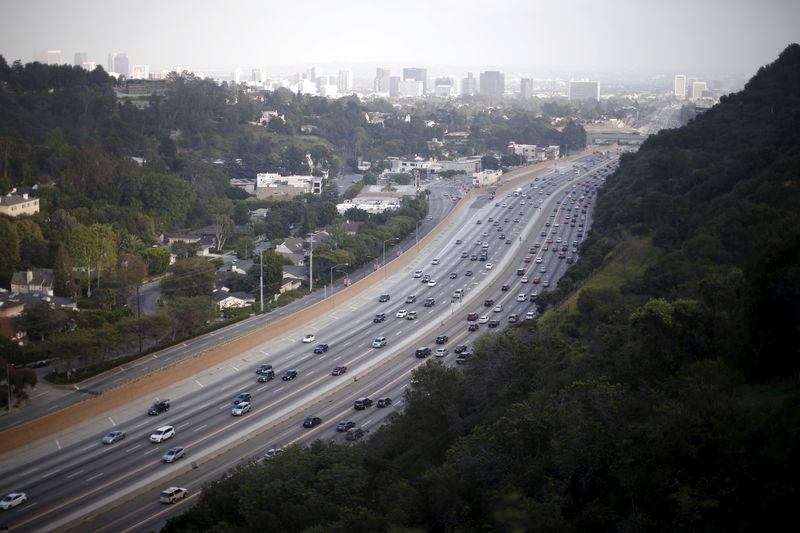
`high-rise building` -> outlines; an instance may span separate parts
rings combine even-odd
[[[130,73],[129,67],[128,58],[126,53],[115,53],[113,60],[113,72],[114,72],[123,76],[128,77]]]
[[[61,50],[47,50],[47,65],[58,65],[62,63],[61,54]]]
[[[704,94],[703,93],[708,90],[706,82],[700,81],[694,81],[692,85],[692,90],[691,99],[697,99],[702,98]]]
[[[338,89],[340,93],[345,93],[353,90],[353,74],[352,70],[348,69],[344,69],[339,71],[338,78]]]
[[[599,102],[600,96],[600,84],[596,81],[570,81],[569,86],[569,101],[583,101],[593,99]]]
[[[256,68],[252,68],[254,69],[251,69],[251,81],[255,83],[261,83],[262,79],[261,80],[262,73],[261,69]]]
[[[116,55],[115,53],[109,53],[108,55],[107,66],[107,70],[109,73],[113,72],[117,72],[114,70],[115,66],[114,63]]]
[[[528,99],[532,98],[532,92],[533,86],[531,78],[522,78],[520,82],[520,99]]]
[[[472,72],[468,72],[467,77],[462,79],[462,89],[461,93],[465,95],[472,95],[477,93],[477,82],[478,80],[474,77]]]
[[[398,85],[399,97],[418,97],[424,95],[423,90],[424,86],[422,82],[417,80],[400,80]]]
[[[374,91],[380,93],[390,93],[390,82],[391,76],[390,69],[386,68],[381,68],[379,66],[376,70],[376,76],[374,82]]]
[[[479,87],[480,93],[495,96],[503,96],[505,87],[504,84],[504,74],[498,71],[488,71],[480,73],[480,85]]]
[[[423,94],[427,92],[427,68],[403,68],[402,81],[418,81],[422,82]]]
[[[308,69],[307,75],[308,79],[316,83],[316,80],[324,75],[321,67],[317,66],[314,66]]]
[[[674,94],[675,98],[682,99],[686,98],[687,79],[685,75],[676,75],[674,82]]]
[[[88,61],[88,56],[86,52],[76,52],[74,55],[74,66],[78,66],[82,67],[84,63]]]
[[[435,96],[440,97],[448,97],[453,96],[457,94],[456,89],[456,84],[454,79],[449,77],[439,77],[435,79],[434,88],[433,92]]]
[[[34,62],[38,62],[43,64],[47,64],[47,52],[43,50],[34,50],[32,56],[32,61]]]
[[[81,65],[83,69],[88,71],[90,72],[94,70],[97,66],[96,62],[92,61],[86,61]]]
[[[149,79],[149,65],[134,65],[132,69],[131,76],[132,79]]]
[[[399,97],[400,93],[399,85],[401,80],[400,76],[391,76],[389,80],[389,97]]]

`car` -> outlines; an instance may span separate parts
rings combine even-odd
[[[171,504],[184,498],[188,495],[188,491],[186,488],[178,487],[169,487],[160,493],[159,501],[162,503],[167,503]]]
[[[381,302],[386,302],[390,301],[390,294],[381,294],[379,297],[378,301]]]
[[[428,297],[424,302],[424,307],[430,307],[434,306],[435,302],[435,299],[431,297]]]
[[[421,278],[421,283],[428,283],[429,280],[430,282],[431,276],[427,274],[426,274]]]
[[[516,271],[516,275],[521,276],[525,274],[525,269],[523,268],[518,268]]]
[[[163,426],[158,428],[151,434],[149,438],[151,442],[155,443],[159,443],[175,436],[175,431],[173,426]]]
[[[392,399],[389,397],[379,397],[376,403],[376,407],[379,408],[384,408],[390,406],[392,403]]]
[[[488,261],[487,260],[487,257],[485,255],[481,255],[479,258],[479,261],[484,262]]]
[[[330,346],[326,343],[320,343],[315,346],[313,350],[313,353],[318,354],[320,354],[328,351],[329,347]]]
[[[273,368],[272,365],[268,364],[262,364],[257,368],[256,373],[257,374],[261,374],[265,373]]]
[[[258,382],[260,383],[264,383],[272,380],[275,376],[274,370],[270,369],[263,373],[258,376],[257,381]]]
[[[471,323],[468,327],[468,331],[473,332],[473,331],[477,331],[479,328],[479,324],[475,323]]]
[[[281,379],[284,381],[287,381],[295,379],[299,373],[295,370],[290,370],[285,372]]]
[[[547,268],[543,266],[543,267],[540,268],[539,272],[542,273],[547,273]]]
[[[458,245],[462,244],[462,240],[461,239],[457,239],[455,242],[456,245]]]
[[[315,335],[311,334],[307,334],[302,338],[302,342],[305,343],[310,343],[314,341],[315,341],[316,338]]]
[[[474,321],[478,320],[478,313],[468,313],[467,316],[467,321]]]
[[[480,324],[484,324],[487,323],[489,319],[488,318],[486,315],[482,315],[478,318],[477,322]]]
[[[168,450],[162,457],[163,462],[171,463],[185,456],[185,449],[182,447],[173,447]]]
[[[469,277],[473,275],[473,271],[471,270],[467,270],[464,272],[464,276]]]
[[[17,506],[27,501],[27,497],[26,493],[18,492],[20,493],[11,493],[4,497],[0,502],[0,509],[7,510]]]
[[[363,410],[368,408],[372,406],[373,402],[370,398],[366,397],[360,397],[355,400],[354,405],[354,409],[359,410]]]
[[[498,304],[494,306],[493,310],[495,313],[500,312],[502,312],[503,308],[502,304]]]
[[[526,301],[527,298],[525,293],[519,293],[517,296],[517,300],[518,302],[522,302]]]
[[[365,433],[363,429],[356,427],[349,429],[346,433],[346,439],[352,441],[357,440],[363,437]]]
[[[529,280],[530,279],[526,276],[523,276],[520,280],[521,283],[527,283]]]
[[[163,412],[168,412],[170,405],[170,400],[166,399],[167,400],[159,400],[154,403],[148,410],[148,415],[152,416],[156,416]]]
[[[418,278],[422,277],[423,273],[423,271],[421,270],[416,270],[413,276],[414,278]]]
[[[530,256],[526,256],[523,260],[524,263],[531,263],[532,259]]]
[[[510,286],[507,284],[503,284],[501,287],[501,291],[506,292],[510,290]]]
[[[574,262],[574,258],[572,256],[568,256],[566,259],[566,263],[568,264],[572,264]]]
[[[432,265],[438,265],[440,261],[440,259],[438,258],[434,258],[431,262]]]
[[[436,337],[435,342],[437,344],[444,344],[448,342],[450,338],[446,335],[440,335]]]
[[[542,282],[542,286],[545,287],[549,287],[550,285],[550,284],[549,280],[543,280]]]
[[[432,287],[436,286],[437,282],[436,280],[432,279],[428,281],[427,286]]]
[[[542,257],[537,257],[535,261],[537,263],[542,263],[543,261]]]
[[[441,347],[436,349],[435,354],[436,357],[443,357],[447,355],[449,350],[445,347]]]
[[[272,448],[266,451],[263,458],[268,459],[273,458],[279,454],[284,452],[283,448],[278,447],[280,448]]]
[[[102,444],[112,444],[119,441],[124,439],[126,435],[124,431],[118,430],[114,430],[116,431],[112,431],[103,437],[102,441],[101,439]]]
[[[496,328],[498,325],[499,327],[499,321],[494,319],[491,319],[487,324],[488,327],[491,328]]]
[[[234,416],[241,416],[251,410],[251,404],[248,402],[241,402],[235,406],[232,410],[231,414]]]
[[[457,273],[455,272],[451,272],[449,275],[449,279],[456,279],[457,277]]]
[[[485,269],[487,270],[491,270],[493,268],[493,264],[492,263],[488,263],[485,265]]]
[[[344,366],[337,366],[332,370],[331,375],[336,376],[342,375],[342,374],[346,373],[348,367]]]
[[[483,305],[486,307],[492,307],[494,304],[494,300],[492,299],[485,299]]]
[[[508,321],[510,323],[514,323],[518,322],[519,318],[518,314],[513,313],[515,314],[509,314]]]
[[[322,420],[320,417],[314,416],[308,416],[304,421],[302,425],[306,428],[311,428],[321,424]]]
[[[410,295],[406,297],[405,302],[406,303],[414,303],[416,300],[416,296],[414,295]]]
[[[529,297],[529,301],[533,302],[534,301],[537,299],[538,295],[538,293],[536,292],[532,292]]]
[[[489,243],[485,241],[481,245],[482,249],[488,249]]]
[[[355,422],[347,420],[342,420],[337,424],[336,429],[337,431],[341,432],[345,432],[352,428],[356,427],[356,426]]]
[[[405,318],[407,319],[405,320],[416,320],[418,316],[417,313],[417,311],[413,310],[412,310],[408,312]]]
[[[498,238],[501,240],[507,239],[506,238],[505,234],[500,234]]]
[[[237,405],[243,402],[250,402],[251,400],[251,394],[249,393],[241,393],[235,397],[232,404]]]
[[[387,341],[385,337],[377,337],[372,343],[372,347],[375,348],[379,348],[387,345]]]
[[[42,368],[47,366],[50,364],[45,360],[39,360],[30,365],[33,368]]]
[[[415,354],[416,358],[424,358],[431,354],[431,351],[429,347],[423,347],[416,349]]]
[[[471,255],[470,256],[470,261],[477,261],[478,259],[478,255],[474,254],[473,254]]]
[[[465,251],[461,253],[460,256],[463,260],[463,258],[467,258],[469,257],[469,253]]]
[[[476,222],[477,226],[478,225],[482,224],[482,222],[479,218]]]
[[[535,318],[535,312],[531,311],[530,311],[526,313],[525,319],[527,320],[531,320]]]
[[[385,319],[385,313],[379,313],[373,316],[373,323],[379,323],[384,321]]]
[[[408,312],[406,309],[401,309],[396,312],[396,317],[399,318],[405,318]]]
[[[541,279],[538,277],[537,277],[532,280],[533,285],[534,284],[538,284],[541,283]]]

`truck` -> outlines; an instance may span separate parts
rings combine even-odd
[[[513,196],[515,197],[519,197],[522,193],[522,188],[518,188],[513,192]]]

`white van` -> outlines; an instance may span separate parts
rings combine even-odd
[[[150,436],[150,441],[155,443],[159,443],[175,436],[175,431],[173,426],[162,426],[155,430]]]

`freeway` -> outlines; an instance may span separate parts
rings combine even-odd
[[[172,410],[153,418],[144,414],[148,404],[138,401],[74,428],[70,441],[45,454],[23,449],[14,454],[17,460],[4,462],[0,492],[27,491],[29,502],[4,514],[0,523],[21,531],[73,528],[109,531],[154,529],[187,503],[164,507],[156,501],[161,489],[172,484],[186,487],[195,496],[204,484],[240,462],[262,454],[268,448],[320,439],[344,442],[343,435],[335,430],[336,421],[347,417],[369,432],[389,413],[402,408],[402,389],[408,385],[411,370],[427,360],[414,357],[414,350],[424,344],[434,349],[437,335],[449,335],[444,347],[470,343],[488,328],[488,322],[469,332],[465,319],[467,311],[499,319],[504,327],[513,312],[523,317],[536,309],[528,294],[549,281],[554,284],[567,266],[546,240],[569,242],[565,256],[577,257],[579,243],[588,227],[591,201],[606,172],[617,161],[611,155],[594,154],[534,179],[520,197],[479,198],[438,234],[429,247],[407,250],[417,256],[406,268],[279,339],[254,347],[207,371],[160,391],[158,397],[172,399]],[[352,411],[353,400],[361,395],[394,397],[391,408]],[[231,417],[232,398],[243,391],[251,394],[253,410],[241,417]],[[157,427],[167,424],[174,426],[177,436],[159,444],[149,443],[148,436]],[[162,463],[161,455],[172,446],[186,447],[188,457],[173,464]],[[278,377],[271,382],[257,383],[255,369],[259,364],[272,364]],[[126,439],[111,445],[101,445],[100,438],[110,429],[125,429]],[[311,415],[322,417],[323,423],[314,429],[301,428],[302,418]],[[395,317],[400,309],[417,311],[417,321]],[[484,299],[493,298],[504,307],[495,311],[482,307]],[[422,270],[436,281],[432,285],[414,277],[414,270]],[[318,355],[311,350],[317,341],[329,344],[329,350]],[[289,369],[299,372],[296,379],[283,382],[279,376]],[[389,340],[383,348],[372,348],[372,340],[381,335]],[[331,376],[333,366],[347,365],[344,376]],[[471,260],[485,245],[487,261]],[[454,364],[454,353],[439,358],[446,364]],[[302,343],[302,336],[315,334],[316,342]],[[382,312],[388,316],[376,324],[372,316]],[[423,307],[423,299],[435,298],[433,307]],[[384,292],[392,296],[388,302],[377,301]],[[525,268],[527,276],[517,276],[517,268]],[[465,291],[458,299],[453,297],[457,289]],[[516,298],[521,292],[527,293],[522,302]],[[546,276],[534,285],[535,275]],[[417,301],[405,303],[412,294]]]

